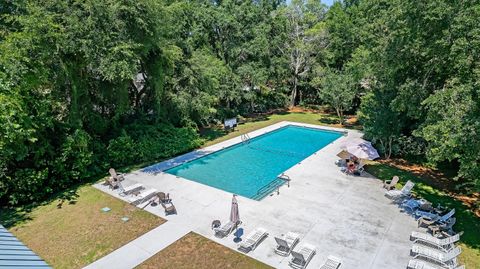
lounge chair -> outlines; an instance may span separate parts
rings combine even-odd
[[[161,204],[165,211],[165,215],[176,214],[176,210],[175,206],[171,203],[167,206],[165,203],[161,203]]]
[[[455,214],[455,209],[452,209],[452,210],[442,216],[437,215],[439,214],[434,214],[430,213],[430,215],[427,215],[426,212],[421,211],[417,210],[415,213],[416,216],[421,216],[418,220],[418,227],[432,225],[438,223],[444,223],[449,219]]]
[[[293,257],[291,261],[289,261],[289,265],[294,268],[298,269],[302,269],[307,267],[308,264],[315,254],[316,252],[316,248],[312,245],[308,244],[304,244],[300,249],[299,251],[291,251],[291,253]]]
[[[454,234],[453,230],[453,226],[454,226],[456,222],[456,218],[454,217],[452,217],[449,219],[444,223],[439,223],[431,225],[430,225],[427,227],[430,232],[435,236],[439,234],[447,234],[447,236],[451,236],[449,235]]]
[[[450,265],[456,262],[456,258],[461,252],[461,248],[457,246],[453,248],[447,252],[443,251],[444,250],[435,249],[421,245],[412,245],[411,251],[414,255],[414,259],[421,258],[433,261],[442,265]]]
[[[395,187],[399,180],[399,177],[398,176],[394,176],[391,180],[385,180],[383,185],[383,189],[384,188],[388,190],[392,190],[391,189],[395,188]]]
[[[238,249],[245,252],[253,251],[264,238],[268,236],[268,235],[267,231],[263,228],[257,228],[251,232],[240,245]]]
[[[138,183],[125,187],[121,187],[121,191],[120,195],[124,196],[127,195],[128,195],[137,191],[143,190],[144,188],[143,184],[139,183]]]
[[[463,232],[458,233],[452,236],[447,237],[442,239],[438,238],[426,233],[413,231],[410,237],[412,241],[413,239],[415,244],[425,244],[430,245],[436,247],[445,251],[447,251],[453,248],[455,242],[459,241],[460,237],[463,233]]]
[[[153,189],[149,189],[142,192],[137,195],[134,195],[128,198],[128,200],[131,204],[136,205],[140,204],[147,201],[148,200],[154,196],[155,196],[158,191],[157,190],[152,188]]]
[[[406,209],[409,209],[410,212],[416,212],[417,209],[422,209],[420,210],[427,209],[431,209],[432,207],[432,203],[423,199],[419,199],[411,198],[402,203],[401,206]]]
[[[339,258],[331,255],[329,256],[328,256],[326,261],[324,263],[320,268],[321,269],[338,269],[340,266],[342,262],[343,261]]]
[[[412,259],[414,260],[410,260],[407,266],[407,268],[412,269],[465,269],[465,265],[458,265],[456,262],[451,264],[443,265],[442,266],[425,261],[416,259]]]
[[[396,200],[400,199],[401,198],[409,197],[410,195],[410,193],[414,186],[414,183],[408,180],[401,190],[391,190],[386,192],[385,195],[386,196],[391,199]]]
[[[295,233],[291,232],[289,232],[281,238],[274,237],[277,243],[275,250],[276,253],[283,256],[288,256],[295,246],[299,241],[299,235]]]
[[[214,228],[215,236],[220,238],[228,236],[235,228],[236,224],[230,221],[228,222],[222,226],[218,228]]]
[[[116,172],[114,168],[110,168],[109,171],[110,174],[112,179],[115,181],[123,181],[124,179],[124,174],[120,174]]]

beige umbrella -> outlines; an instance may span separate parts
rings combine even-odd
[[[341,159],[349,159],[351,156],[351,154],[345,150],[343,150],[336,155]]]

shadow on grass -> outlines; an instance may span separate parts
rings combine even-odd
[[[54,201],[58,200],[57,207],[60,210],[65,203],[72,204],[76,204],[78,196],[77,189],[82,185],[77,185],[69,189],[62,191],[52,196],[45,200],[40,203],[34,203],[17,207],[6,207],[0,208],[0,222],[4,227],[9,228],[30,220],[32,219],[30,214],[36,207],[49,204]]]
[[[471,211],[469,207],[453,197],[448,195],[445,191],[433,188],[425,179],[418,177],[411,173],[385,164],[377,163],[366,167],[367,172],[382,180],[390,179],[396,175],[400,177],[402,185],[408,180],[410,180],[416,184],[412,192],[417,195],[431,202],[435,205],[440,204],[449,208],[455,208],[455,215],[457,220],[454,228],[456,232],[464,231],[461,241],[473,249],[480,249],[480,238],[479,234],[480,228],[480,219]]]
[[[324,124],[334,125],[335,124],[339,124],[339,122],[338,118],[330,117],[323,117],[319,119],[319,123],[320,122]]]

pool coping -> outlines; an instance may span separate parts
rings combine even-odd
[[[244,134],[240,134],[237,136],[232,138],[206,147],[191,151],[187,153],[178,156],[140,169],[141,172],[154,175],[163,174],[171,175],[165,171],[184,164],[204,157],[222,150],[239,145],[243,142],[241,137],[244,135],[248,135],[250,139],[253,139],[288,126],[294,126],[319,130],[324,131],[337,132],[343,134],[344,137],[347,136],[349,131],[343,128],[338,128],[334,127],[310,124],[288,121],[282,121]],[[158,171],[152,172],[147,172],[143,170],[152,166],[159,166]],[[322,148],[301,160],[303,161],[322,150]],[[327,146],[341,139],[342,137],[339,137],[327,145]],[[280,176],[290,169],[287,169],[276,177]],[[297,164],[296,165],[301,164],[301,161]],[[183,178],[189,180],[189,179]]]

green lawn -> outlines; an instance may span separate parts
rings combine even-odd
[[[428,181],[411,173],[386,164],[374,163],[373,164],[366,166],[366,171],[382,180],[390,179],[396,175],[400,177],[402,183],[397,186],[401,187],[408,179],[415,183],[413,193],[430,201],[435,205],[440,204],[456,210],[455,216],[458,220],[453,228],[457,231],[464,231],[464,234],[461,238],[462,253],[460,257],[460,261],[466,264],[466,268],[480,268],[480,220],[466,205],[450,196],[444,191],[433,188],[428,182]]]
[[[80,268],[98,259],[152,229],[165,222],[165,220],[102,192],[90,186],[79,187],[75,192],[67,192],[62,199],[56,199],[33,209],[29,212],[20,210],[14,211],[0,211],[0,221],[16,236],[54,268]],[[109,207],[112,211],[105,213],[100,210],[105,207]],[[125,222],[120,219],[127,216],[130,220]]]
[[[153,256],[137,267],[139,269],[160,269],[164,268],[187,269],[193,268],[198,269],[222,269],[226,268],[245,269],[270,269],[271,267],[263,263],[238,252],[234,251],[204,237],[195,233],[191,232],[163,250]]]
[[[214,127],[206,129],[202,132],[202,136],[208,141],[203,146],[207,146],[221,142],[243,134],[283,121],[291,121],[310,124],[323,125],[339,127],[338,123],[338,118],[334,115],[322,113],[304,112],[282,112],[282,113],[256,117],[247,120],[246,124],[241,124],[235,128],[235,131],[227,133],[219,127]]]

